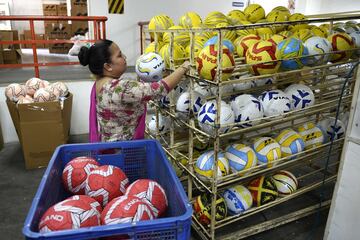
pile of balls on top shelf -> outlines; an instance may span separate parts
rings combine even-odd
[[[43,233],[62,230],[96,226],[126,223],[132,223],[144,220],[151,220],[156,218],[165,216],[168,205],[166,193],[162,186],[155,181],[148,179],[139,179],[130,184],[127,176],[120,168],[112,165],[100,165],[94,158],[86,156],[80,156],[73,159],[66,164],[62,174],[63,186],[72,196],[51,206],[43,215],[38,226],[39,232]]]
[[[26,81],[24,85],[16,83],[12,83],[5,88],[5,94],[8,99],[18,104],[32,103],[37,102],[42,102],[57,101],[67,96],[69,92],[67,87],[65,83],[59,81],[51,84],[48,81],[33,77]]]

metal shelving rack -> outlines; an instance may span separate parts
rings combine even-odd
[[[173,48],[174,34],[186,31],[190,34],[190,54],[189,58],[192,68],[186,77],[189,81],[190,103],[194,100],[194,83],[205,84],[210,88],[216,89],[215,94],[207,99],[216,99],[217,111],[215,122],[214,133],[211,135],[201,130],[197,124],[197,119],[191,108],[188,119],[180,118],[175,109],[176,101],[171,93],[169,106],[165,107],[157,102],[150,102],[155,109],[158,121],[160,113],[171,118],[170,132],[152,134],[147,131],[148,136],[159,140],[172,162],[183,171],[182,179],[190,201],[202,192],[208,192],[212,198],[211,212],[215,213],[215,204],[218,194],[230,186],[239,183],[244,184],[261,175],[268,175],[282,169],[286,170],[290,169],[297,177],[300,187],[295,193],[258,207],[253,207],[241,214],[233,216],[227,216],[224,220],[216,221],[215,214],[211,214],[211,222],[208,226],[204,226],[193,216],[193,227],[202,239],[216,239],[221,233],[221,239],[241,239],[312,214],[320,209],[329,207],[334,183],[336,179],[344,138],[337,139],[333,142],[332,151],[329,153],[330,142],[325,143],[318,147],[296,154],[296,159],[288,160],[294,156],[278,159],[270,169],[259,166],[250,169],[248,175],[233,173],[220,178],[216,176],[217,171],[213,171],[212,181],[207,184],[196,176],[194,169],[195,161],[194,150],[199,142],[205,146],[212,145],[216,159],[220,150],[225,148],[228,144],[247,141],[252,138],[259,136],[276,134],[281,130],[290,127],[294,128],[303,123],[311,121],[316,122],[326,116],[335,116],[341,88],[345,81],[344,77],[358,60],[356,58],[336,63],[319,65],[296,70],[238,79],[236,77],[245,74],[248,65],[242,62],[243,58],[235,58],[236,66],[231,78],[227,81],[220,81],[223,69],[218,67],[215,82],[199,78],[195,68],[194,53],[194,43],[195,35],[210,31],[216,33],[218,37],[218,46],[221,46],[225,32],[231,30],[238,30],[268,26],[289,25],[304,23],[329,23],[332,31],[332,27],[337,21],[360,20],[360,12],[352,12],[327,15],[315,15],[307,20],[277,23],[267,23],[216,28],[191,29],[183,30],[162,30],[152,31],[142,27],[142,47],[145,49],[147,36],[150,32],[157,33],[170,32],[170,64],[169,71],[173,71],[177,67],[173,58]],[[283,114],[279,117],[266,117],[259,119],[260,123],[251,127],[243,128],[237,127],[245,122],[227,125],[233,129],[225,133],[220,132],[220,117],[221,99],[229,99],[230,95],[246,93],[254,94],[262,92],[270,88],[283,89],[286,85],[299,82],[300,79],[314,91],[316,101],[313,106]],[[221,88],[226,85],[250,81],[256,81],[269,76],[278,80],[272,85],[266,85],[246,90],[228,93],[222,93]],[[353,95],[354,89],[359,87],[357,68],[346,86],[346,91],[342,98],[341,108],[343,112],[350,110],[357,98],[357,94]],[[299,197],[309,195],[314,198],[293,206],[288,205]],[[218,47],[217,67],[221,66],[222,48]],[[264,213],[273,210],[270,219],[264,219]],[[329,154],[331,155],[329,165],[325,168],[325,163]],[[317,195],[321,189],[322,196],[320,204]],[[187,164],[182,163],[178,159],[187,159]],[[240,230],[234,231],[235,222]],[[286,203],[289,209],[285,211],[283,207]],[[276,215],[274,211],[284,213]],[[218,168],[216,160],[214,169]],[[158,34],[154,34],[156,42]],[[239,224],[245,227],[239,228]]]

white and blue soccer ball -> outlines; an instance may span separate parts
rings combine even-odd
[[[159,133],[164,133],[168,132],[170,128],[170,124],[171,122],[169,117],[164,116],[160,114],[159,115],[159,121],[158,125]],[[156,134],[157,132],[156,123],[157,119],[156,115],[152,115],[148,123],[147,122],[148,128],[148,129],[152,134]]]
[[[225,201],[230,215],[234,215],[243,213],[251,207],[253,203],[253,199],[251,194],[249,190],[245,187],[241,185],[237,185],[228,189],[224,191],[223,197]]]
[[[318,126],[322,131],[324,135],[324,141],[327,142],[332,140],[332,139],[336,140],[341,138],[345,136],[345,134],[346,128],[344,123],[340,120],[339,119],[336,121],[335,117],[327,117],[318,123]]]
[[[308,64],[311,65],[317,65],[325,63],[329,61],[330,55],[331,50],[332,52],[332,47],[330,42],[325,38],[324,38],[316,36],[308,39],[304,44],[304,46],[308,49],[309,55],[324,54],[326,55],[309,56],[308,59]]]
[[[254,81],[256,86],[260,86],[271,85],[275,84],[277,82],[276,79],[277,78],[271,77],[267,77],[265,78],[257,79]]]
[[[249,80],[244,82],[239,83],[235,83],[233,84],[234,90],[239,91],[250,89],[254,87],[256,87],[255,81],[253,80]],[[251,77],[253,77],[253,75],[251,74],[247,74],[240,76],[239,79],[243,79]]]
[[[233,173],[240,172],[244,170],[249,169],[257,165],[257,159],[255,151],[250,147],[243,144],[233,144],[229,146],[228,146],[225,151],[225,157],[228,159],[230,168]],[[246,174],[250,173],[251,170],[247,170]]]
[[[290,111],[291,107],[290,100],[287,94],[280,90],[269,90],[271,91],[266,91],[262,93],[259,97],[260,102],[261,102],[264,109],[264,116],[268,117],[273,116],[277,116]]]
[[[218,93],[218,89],[220,89],[220,92],[222,95],[232,93],[234,91],[234,87],[233,84],[226,84],[228,85],[224,85],[219,87],[215,86],[210,88],[211,94],[213,95],[217,95]]]
[[[231,102],[231,106],[234,112],[235,116],[235,121],[236,123],[240,123],[245,121],[249,121],[245,123],[240,125],[240,127],[250,127],[258,123],[261,120],[255,121],[250,121],[251,120],[259,119],[263,117],[264,115],[264,110],[261,102],[257,99],[251,95],[247,94],[243,94],[239,96],[238,96],[232,101]]]
[[[181,82],[180,84],[176,85],[172,91],[166,96],[160,99],[160,104],[163,106],[168,107],[170,104],[170,94],[173,94],[173,98],[176,102],[178,98],[183,92],[186,92],[188,87],[186,82]]]
[[[193,94],[193,102],[194,103],[190,104],[190,94],[189,92],[185,92],[180,95],[177,101],[176,106],[176,111],[180,112],[184,114],[188,115],[190,108],[191,105],[192,107],[192,111],[195,113],[197,113],[203,104],[204,102],[204,97],[200,94],[199,93],[194,91]]]
[[[203,181],[206,182],[210,182],[213,176],[213,172],[215,164],[215,157],[214,152],[215,151],[211,150],[200,155],[196,161],[195,167],[194,167],[196,175]],[[220,152],[219,151],[217,160],[218,166],[216,174],[218,178],[222,177],[228,174],[229,172],[229,164],[227,159],[224,154],[225,153]],[[218,180],[219,183],[222,180]]]
[[[291,106],[291,110],[298,110],[303,109],[307,107],[312,106],[315,104],[315,97],[313,91],[307,86],[303,84],[293,84],[286,88],[284,92],[287,94],[290,99]]]
[[[211,88],[208,84],[202,83],[195,83],[194,86],[194,91],[198,92],[200,94],[205,98],[210,96],[212,95]]]
[[[215,133],[215,129],[214,128],[217,111],[216,103],[215,99],[210,101],[206,102],[200,109],[198,113],[198,117],[197,117],[200,128],[205,132],[211,135]],[[221,104],[220,117],[220,128],[219,132],[222,133],[228,132],[231,128],[231,126],[223,126],[221,125],[233,124],[235,119],[234,113],[230,106],[222,100]]]
[[[149,52],[142,55],[137,59],[136,63],[135,70],[140,79],[146,82],[153,82],[161,80],[163,76],[163,74],[165,67],[165,63],[162,57],[158,54],[153,52]]]

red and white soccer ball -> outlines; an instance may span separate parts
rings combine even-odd
[[[32,97],[28,95],[26,95],[26,96],[19,99],[17,103],[18,104],[20,104],[33,103],[34,101]]]
[[[53,100],[54,98],[51,93],[44,89],[45,88],[41,88],[39,89],[35,92],[33,96],[34,96],[34,102],[47,102]]]
[[[37,78],[33,77],[35,78],[30,78],[30,79],[26,81],[25,85],[26,89],[26,93],[31,96],[34,96],[35,92],[39,89],[44,87],[43,81],[41,79]]]
[[[53,97],[55,101],[56,100],[60,97],[60,93],[59,90],[52,85],[49,85],[43,89],[47,90]]]
[[[161,185],[159,184],[155,181],[148,179],[139,179],[131,184],[127,189],[125,195],[130,196],[135,196],[145,201],[150,204],[156,217],[161,216],[164,214],[167,208],[168,204],[167,197],[165,192]]]
[[[62,82],[56,82],[51,85],[51,86],[56,89],[59,93],[58,95],[61,97],[63,97],[67,96],[68,92],[68,87]],[[57,95],[56,93],[55,95]]]
[[[129,186],[129,181],[127,177],[123,171],[119,168],[111,165],[105,165],[98,167],[91,171],[86,181],[85,194],[95,199],[104,206],[105,206],[113,199],[120,196],[124,195],[127,187]]]
[[[26,96],[26,90],[24,86],[16,83],[15,83],[8,85],[5,89],[5,93],[6,97],[12,101],[16,102],[20,100],[22,98]]]
[[[46,80],[42,80],[42,84],[43,88],[45,88],[49,86],[51,84]]]
[[[99,166],[98,162],[94,159],[90,157],[86,157],[84,156],[82,157],[77,157],[73,159],[69,162],[66,165],[63,171],[62,176],[63,183],[66,190],[74,194],[85,194],[85,192],[86,180],[91,171],[98,167],[100,167]]]
[[[39,232],[44,233],[61,230],[72,229],[77,229],[83,227],[100,226],[100,215],[101,213],[97,210],[99,209],[97,205],[101,205],[95,201],[90,203],[89,200],[85,200],[82,196],[77,195],[69,198],[54,205],[47,210],[42,217],[39,224]]]
[[[150,206],[146,202],[141,200],[141,199],[134,196],[126,196],[126,195],[114,199],[105,207],[101,215],[101,223],[104,225],[109,225],[125,223],[132,223],[144,220],[151,220],[155,218],[155,216]]]

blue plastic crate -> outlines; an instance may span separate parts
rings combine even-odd
[[[23,228],[23,233],[27,239],[95,239],[103,237],[127,234],[132,239],[189,239],[190,235],[192,208],[184,191],[183,188],[165,155],[160,144],[156,141],[152,140],[142,140],[140,141],[129,141],[113,143],[77,144],[72,144],[59,146],[55,151],[51,159],[34,198]],[[41,217],[48,208],[58,202],[70,196],[63,187],[61,178],[64,167],[71,159],[78,156],[91,156],[97,159],[100,164],[110,164],[120,167],[126,174],[131,182],[141,178],[147,178],[152,179],[160,183],[166,191],[169,204],[165,217],[149,221],[142,221],[132,224],[121,224],[78,229],[74,230],[56,231],[42,234],[38,232],[38,225]],[[104,149],[116,149],[116,153],[108,154],[104,154]]]

